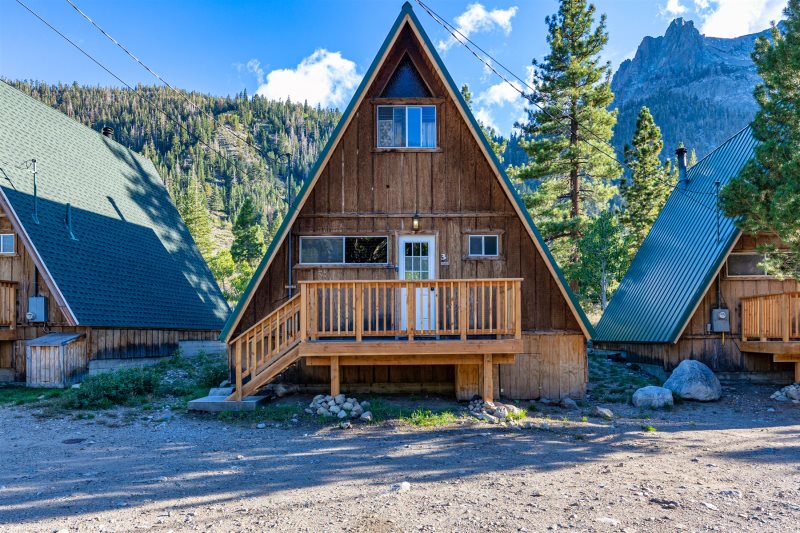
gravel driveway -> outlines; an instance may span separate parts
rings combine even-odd
[[[119,411],[90,420],[37,417],[35,408],[1,407],[0,531],[182,531],[186,530],[233,531],[542,531],[570,528],[580,531],[800,531],[800,406],[768,400],[772,387],[744,386],[726,390],[722,401],[712,404],[681,403],[674,410],[644,417],[630,406],[609,405],[621,417],[611,423],[592,418],[582,422],[583,412],[541,407],[533,415],[534,429],[514,429],[469,422],[432,430],[387,423],[344,430],[316,424],[262,428],[195,415],[176,415],[164,421],[147,420],[137,412]]]

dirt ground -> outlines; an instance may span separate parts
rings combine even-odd
[[[420,531],[545,531],[565,528],[580,531],[800,531],[800,406],[768,399],[775,386],[727,386],[722,401],[711,404],[681,403],[671,411],[646,414],[623,404],[609,404],[619,417],[611,423],[589,416],[590,403],[575,411],[540,406],[531,415],[533,429],[514,429],[468,421],[437,428],[419,428],[393,423],[357,425],[347,431],[316,422],[272,423],[259,430],[255,423],[221,420],[205,415],[151,415],[121,410],[86,421],[68,417],[42,418],[35,407],[0,407],[0,458],[0,531],[344,531],[367,532]],[[463,409],[454,402],[437,401],[454,409]],[[286,402],[308,401],[294,396]]]

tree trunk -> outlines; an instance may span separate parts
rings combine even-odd
[[[579,164],[577,161],[577,155],[575,152],[578,141],[578,129],[579,125],[577,119],[577,102],[573,100],[571,106],[570,131],[570,147],[573,152],[573,163],[570,169],[570,193],[572,206],[571,217],[576,218],[580,216],[580,199],[579,195],[580,189]]]

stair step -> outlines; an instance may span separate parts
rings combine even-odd
[[[216,412],[231,411],[252,411],[267,399],[266,396],[248,396],[243,398],[241,402],[231,401],[227,401],[227,396],[209,396],[188,401],[188,411]]]

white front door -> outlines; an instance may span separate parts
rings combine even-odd
[[[436,245],[434,235],[407,235],[399,237],[399,279],[404,280],[424,280],[435,279],[436,269]],[[436,292],[429,288],[417,288],[416,293],[416,320],[415,331],[433,330],[435,326],[436,302]],[[402,289],[402,328],[407,329],[407,289]]]

